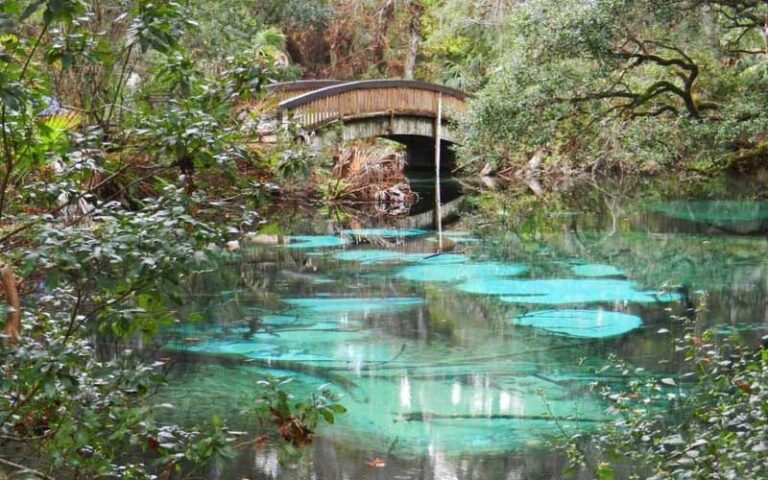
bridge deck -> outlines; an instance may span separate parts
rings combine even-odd
[[[437,117],[438,103],[442,98],[443,116],[448,119],[455,118],[465,113],[467,95],[461,91],[438,85],[415,81],[393,80],[370,80],[335,84],[284,100],[279,104],[278,109],[282,114],[290,115],[299,122],[308,127],[314,127],[337,120],[393,115],[404,116]]]

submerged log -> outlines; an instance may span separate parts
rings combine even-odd
[[[243,243],[253,245],[279,245],[285,243],[285,239],[281,235],[264,234],[248,233],[243,236],[242,241]]]
[[[321,378],[328,382],[338,386],[350,393],[355,389],[359,388],[357,384],[340,374],[332,372],[327,368],[323,368],[300,362],[270,359],[272,360],[250,358],[235,354],[181,351],[177,350],[164,350],[163,355],[169,357],[175,362],[203,363],[210,362],[230,366],[256,366],[279,370],[285,370]]]
[[[486,420],[530,420],[553,421],[569,421],[576,422],[599,423],[605,422],[605,420],[592,418],[580,418],[545,415],[527,415],[505,414],[499,414],[484,416],[478,416],[467,414],[440,414],[429,412],[413,412],[401,415],[406,422],[417,421],[446,420],[459,420],[463,419]]]
[[[736,170],[750,170],[764,163],[765,159],[768,158],[768,142],[762,142],[750,148],[740,150],[734,153],[729,154],[726,158],[726,164],[728,168]]]

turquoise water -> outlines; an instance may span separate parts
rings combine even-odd
[[[742,200],[694,200],[676,201],[669,201],[650,204],[649,209],[673,218],[699,223],[704,223],[722,227],[737,226],[744,224],[751,224],[768,221],[768,201]]]
[[[640,316],[611,311],[597,309],[595,310],[555,310],[537,311],[522,315],[513,319],[513,324],[527,326],[552,332],[575,337],[600,338],[623,335],[642,326],[642,320]]]
[[[554,212],[544,204],[537,214],[488,224],[486,215],[469,211],[439,239],[434,231],[378,225],[353,228],[317,217],[298,217],[288,233],[294,240],[290,244],[249,248],[197,281],[183,313],[203,320],[184,322],[166,332],[170,354],[192,353],[161,396],[176,406],[175,415],[195,421],[216,414],[241,430],[252,428],[239,415],[259,392],[257,382],[267,376],[292,376],[291,392],[302,398],[324,384],[337,391],[348,410],[333,426],[324,426],[304,462],[284,468],[277,465],[275,450],[244,451],[228,472],[234,478],[436,478],[559,478],[563,460],[546,445],[549,437],[587,430],[611,418],[607,405],[588,388],[593,381],[622,382],[640,375],[668,375],[679,368],[671,340],[684,318],[749,338],[767,333],[768,242],[760,233],[750,234],[764,214],[762,205],[740,207],[729,227],[739,233],[707,230],[718,204],[692,201],[683,220],[678,214],[687,204],[678,198],[669,203],[627,197],[617,214],[598,205],[610,204],[594,191],[595,202],[586,204],[583,195]],[[627,361],[634,373],[624,377],[602,369],[613,354]],[[387,465],[378,469],[365,464],[371,458],[381,458]],[[692,312],[695,305],[707,307],[699,314]],[[508,207],[493,203],[496,212]]]

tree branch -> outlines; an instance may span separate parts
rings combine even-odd
[[[16,278],[10,266],[3,264],[0,268],[0,281],[4,288],[7,305],[12,309],[7,315],[3,331],[4,334],[10,337],[11,341],[15,343],[18,340],[20,328],[20,303],[18,294]]]
[[[12,468],[20,473],[26,473],[34,476],[44,480],[55,480],[55,478],[47,475],[41,472],[19,464],[10,461],[0,457],[0,464]]]

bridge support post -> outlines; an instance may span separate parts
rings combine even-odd
[[[442,110],[442,93],[439,92],[437,102],[437,112],[435,122],[435,198],[435,217],[434,222],[438,232],[438,252],[442,252],[443,248],[442,222],[441,199],[441,144]]]
[[[284,130],[286,130],[289,122],[288,116],[288,112],[285,110],[280,110],[279,113],[279,127]]]
[[[441,152],[441,139],[442,117],[442,93],[438,94],[437,107],[437,111],[436,115],[434,132],[435,142],[435,169],[437,174],[438,180],[440,174]]]

